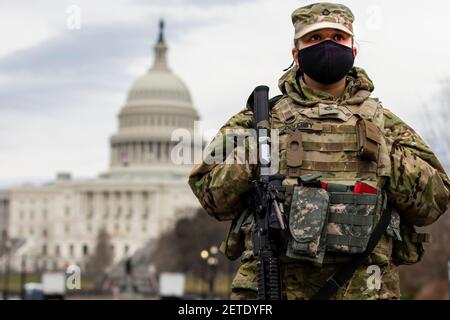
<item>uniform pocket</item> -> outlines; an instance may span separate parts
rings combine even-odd
[[[401,221],[400,226],[401,240],[394,240],[394,246],[392,255],[393,261],[397,265],[411,265],[416,263],[420,261],[424,254],[424,250],[423,243],[430,242],[431,238],[429,234],[423,233],[417,233],[415,227],[407,222]]]
[[[315,261],[321,263],[325,253],[325,225],[327,221],[327,215],[329,200],[329,195],[326,190],[319,188],[313,188],[296,186],[293,192],[291,206],[289,216],[289,227],[290,235],[286,255],[291,258]]]

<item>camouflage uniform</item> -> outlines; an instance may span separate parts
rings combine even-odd
[[[386,190],[388,197],[400,213],[401,218],[413,225],[424,226],[434,222],[449,208],[450,190],[450,181],[439,161],[427,145],[415,131],[390,111],[380,105],[374,117],[378,121],[383,132],[386,159],[379,160],[386,165],[377,166],[377,175],[387,177],[376,185]],[[204,162],[193,167],[189,180],[191,188],[208,214],[220,221],[236,219],[245,207],[242,197],[250,188],[250,181],[256,178],[256,166],[247,162],[240,164],[211,164]],[[374,89],[373,84],[363,69],[355,67],[347,75],[347,85],[342,96],[336,99],[328,93],[317,91],[307,86],[301,76],[301,71],[294,67],[283,75],[279,82],[279,87],[284,97],[271,109],[271,128],[285,128],[287,124],[286,115],[282,111],[291,108],[307,112],[318,105],[332,101],[338,106],[353,106],[357,109],[362,108]],[[387,231],[364,265],[360,266],[350,281],[336,293],[334,299],[400,299],[398,270],[393,260],[393,238]],[[288,299],[307,299],[320,289],[328,278],[349,258],[339,253],[327,253],[322,265],[281,257],[284,291]],[[257,297],[256,269],[250,233],[252,221],[248,219],[242,223],[241,231],[244,236],[244,250],[241,256],[241,265],[232,283],[232,299],[253,299]],[[344,22],[353,17],[345,7],[338,5],[320,4],[306,7],[306,15],[303,7],[294,12],[298,17],[292,21],[302,20],[307,21],[311,16],[330,27],[329,23],[342,23],[339,17],[344,16]],[[226,129],[245,129],[252,128],[252,112],[246,108],[231,118],[221,129],[206,151],[208,157],[216,146],[224,144],[224,136]],[[376,289],[368,289],[367,283],[371,274],[366,270],[369,265],[378,265],[381,272],[381,287]],[[315,170],[323,175],[325,180],[334,181],[326,170]],[[338,11],[337,20],[333,22],[331,15],[323,10]],[[351,33],[351,24],[345,24],[346,32]],[[289,125],[295,125],[299,118],[295,118]],[[333,145],[333,141],[327,141],[327,146]]]

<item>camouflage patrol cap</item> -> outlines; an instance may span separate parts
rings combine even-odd
[[[353,28],[354,16],[350,9],[344,5],[332,3],[321,2],[302,7],[295,10],[292,14],[292,20],[295,30],[295,40],[300,38],[310,32],[326,28],[331,28],[340,30],[348,34],[353,36]]]

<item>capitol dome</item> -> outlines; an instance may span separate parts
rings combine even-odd
[[[192,108],[191,96],[187,87],[182,80],[169,70],[155,70],[151,69],[148,73],[140,77],[135,81],[130,90],[127,101],[130,102],[134,101],[151,99],[178,100],[184,102],[186,107]]]
[[[118,115],[119,125],[119,131],[111,137],[111,150],[110,169],[108,176],[144,177],[149,176],[154,177],[173,176],[185,177],[190,170],[189,166],[173,164],[171,157],[171,153],[177,142],[171,141],[172,131],[181,128],[193,132],[195,122],[199,117],[194,107],[189,89],[183,81],[170,70],[167,61],[167,46],[164,39],[164,24],[161,20],[158,40],[154,47],[154,64],[146,73],[135,80],[128,93],[125,104]]]

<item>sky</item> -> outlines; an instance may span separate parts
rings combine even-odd
[[[169,47],[168,57],[170,68],[188,85],[208,138],[231,117],[242,109],[249,94],[256,85],[265,84],[271,88],[271,95],[278,95],[277,83],[283,69],[290,65],[293,31],[290,16],[294,9],[316,1],[272,0],[148,0],[88,1],[84,0],[58,1],[42,0],[38,2],[0,0],[0,188],[26,182],[39,182],[52,180],[57,172],[67,171],[76,177],[94,177],[108,169],[109,159],[108,139],[117,129],[117,115],[124,103],[129,89],[135,79],[146,72],[153,62],[153,46],[157,38],[158,19],[164,18],[166,22],[166,41]],[[385,107],[397,114],[420,133],[433,125],[423,118],[424,104],[432,112],[438,105],[440,91],[450,78],[450,46],[447,33],[450,2],[438,0],[420,1],[401,1],[342,1],[354,11],[356,18],[354,26],[359,52],[355,65],[365,69],[375,84],[374,96],[379,97]]]

